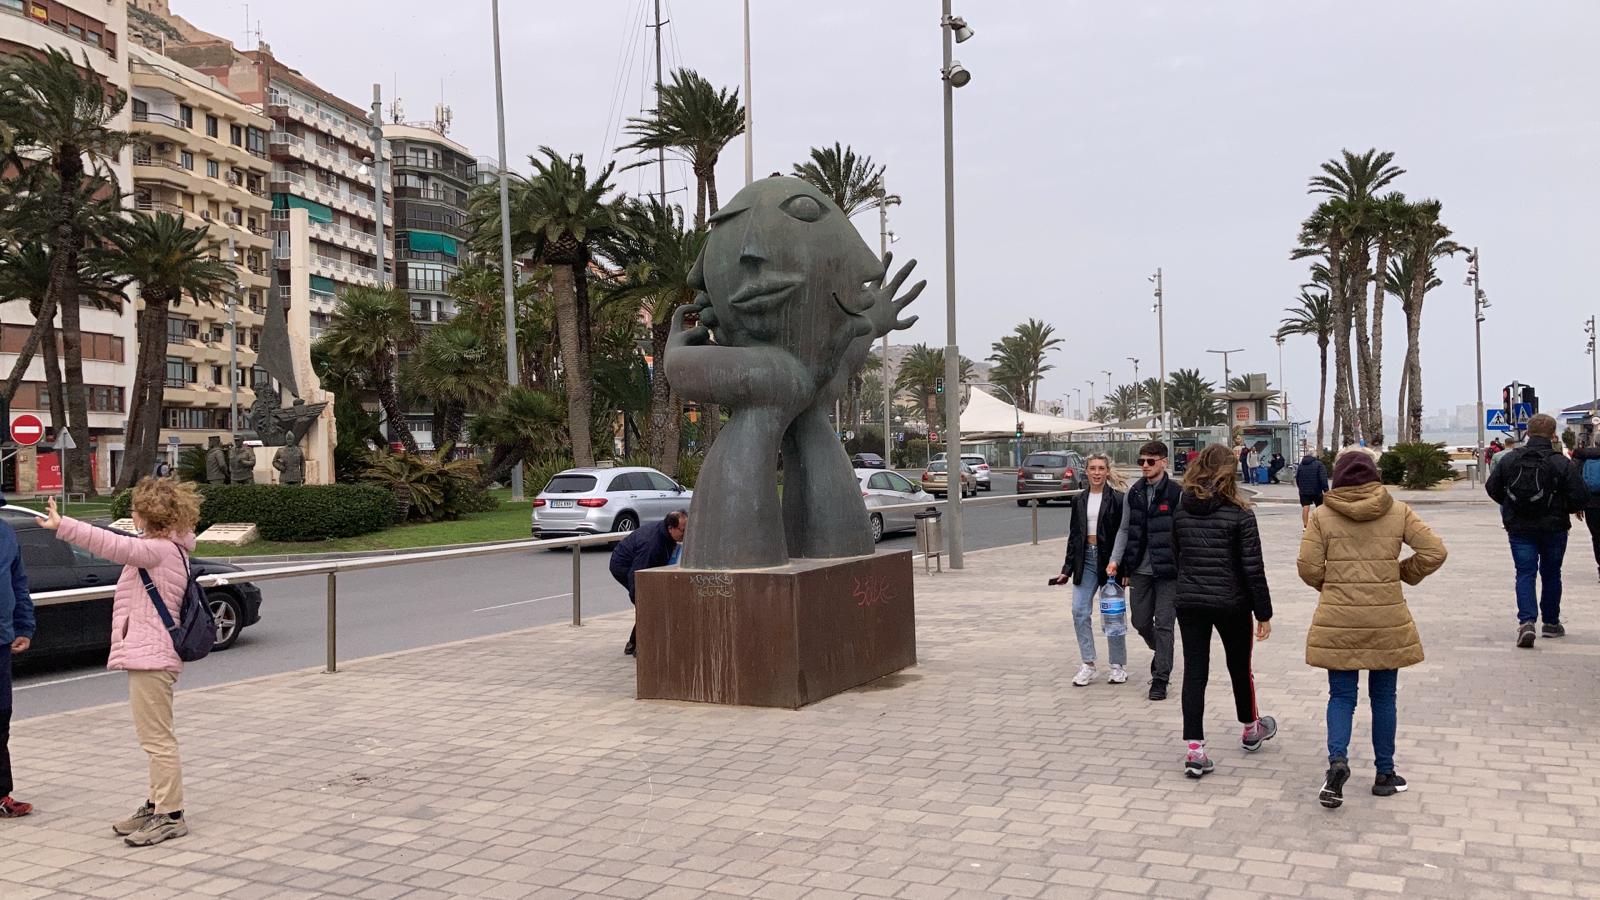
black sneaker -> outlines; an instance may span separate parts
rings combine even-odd
[[[1167,699],[1167,693],[1168,685],[1166,681],[1156,680],[1151,682],[1148,695],[1148,698],[1153,701],[1163,701]]]
[[[1324,807],[1332,809],[1339,808],[1343,801],[1343,788],[1351,774],[1346,758],[1340,757],[1332,760],[1325,776],[1325,782],[1319,793],[1319,801]]]
[[[1542,624],[1542,637],[1549,638],[1557,638],[1565,636],[1565,630],[1563,625],[1558,622],[1547,622]]]
[[[625,646],[623,653],[628,656],[636,656],[636,643],[630,640]]]
[[[1378,774],[1371,792],[1377,796],[1391,796],[1397,793],[1404,792],[1408,789],[1407,781],[1396,773]]]
[[[1533,648],[1536,638],[1536,629],[1534,623],[1530,622],[1526,622],[1519,625],[1517,641],[1517,646],[1521,648]]]

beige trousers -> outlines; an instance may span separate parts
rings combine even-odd
[[[170,813],[184,809],[180,758],[173,720],[173,696],[176,674],[164,671],[129,671],[129,689],[133,721],[141,747],[149,756],[149,801],[154,803],[156,813]]]

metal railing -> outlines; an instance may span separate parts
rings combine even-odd
[[[1030,508],[1032,520],[1032,545],[1039,545],[1039,527],[1038,512],[1041,502],[1056,499],[1071,499],[1083,493],[1081,489],[1031,493],[1023,495],[1010,494],[986,497],[974,497],[960,500],[962,507],[992,505],[999,505],[1020,501],[1026,501]],[[950,501],[946,498],[931,501],[896,504],[889,504],[868,507],[869,514],[881,511],[894,510],[927,510],[947,505]]]

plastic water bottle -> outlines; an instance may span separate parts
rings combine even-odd
[[[1126,600],[1122,588],[1114,581],[1108,581],[1101,591],[1100,602],[1103,634],[1107,637],[1117,637],[1126,635]]]

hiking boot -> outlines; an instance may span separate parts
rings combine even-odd
[[[1185,773],[1188,777],[1199,778],[1214,771],[1214,764],[1207,755],[1204,741],[1190,741],[1186,743],[1187,749],[1185,761]]]
[[[1072,681],[1073,686],[1085,686],[1095,681],[1097,676],[1096,667],[1085,662],[1080,668]]]
[[[1390,796],[1408,790],[1408,785],[1404,778],[1395,773],[1378,774],[1371,792],[1377,796]]]
[[[1148,698],[1153,701],[1163,701],[1167,699],[1167,682],[1162,680],[1153,680],[1150,685],[1149,689]]]
[[[1351,774],[1347,761],[1344,757],[1338,757],[1330,761],[1330,765],[1325,777],[1325,782],[1318,795],[1319,801],[1325,808],[1334,809],[1340,807],[1343,801],[1343,788]]]
[[[123,836],[132,835],[143,827],[155,814],[153,803],[146,801],[133,815],[126,819],[113,825],[113,829],[116,834]]]
[[[124,840],[127,845],[137,847],[155,845],[170,839],[182,837],[188,834],[189,830],[185,820],[177,817],[181,814],[153,814],[140,829],[125,837]]]
[[[0,819],[9,818],[18,818],[29,814],[33,808],[30,804],[14,800],[10,795],[0,798]]]
[[[1244,750],[1251,752],[1259,750],[1264,742],[1271,739],[1276,735],[1277,729],[1275,718],[1268,716],[1263,716],[1243,729],[1241,743]]]
[[[1536,638],[1536,629],[1533,622],[1526,622],[1519,625],[1516,645],[1520,648],[1533,648]]]
[[[1557,638],[1565,636],[1565,630],[1563,625],[1558,622],[1550,622],[1546,621],[1542,626],[1542,637],[1547,638]]]
[[[1113,664],[1108,679],[1108,683],[1113,684],[1121,684],[1126,683],[1128,676],[1124,666]]]

